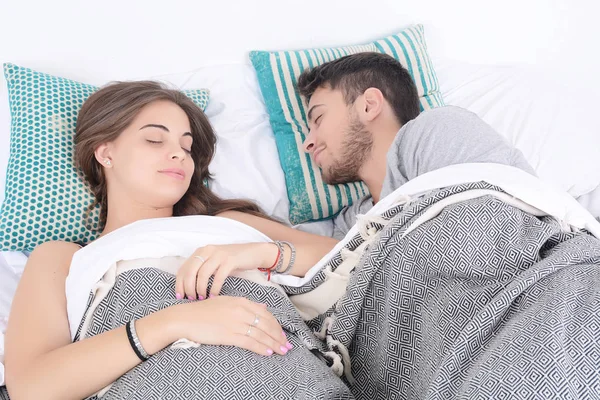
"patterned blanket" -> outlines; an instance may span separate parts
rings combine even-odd
[[[285,355],[262,356],[237,347],[198,345],[183,338],[132,369],[89,399],[304,399],[353,399],[351,392],[330,366],[339,358],[334,353],[329,360],[324,354],[328,350],[306,325],[284,292],[275,285],[269,285],[262,273],[255,271],[247,271],[227,279],[221,293],[230,296],[245,297],[256,302],[266,303],[270,312],[277,318],[294,348]],[[139,259],[119,262],[108,270],[90,294],[87,310],[74,340],[81,340],[121,326],[130,320],[140,318],[164,308],[189,301],[175,299],[175,277],[173,273],[185,259],[181,257],[167,257],[158,259]],[[10,400],[3,386],[0,390],[0,398]]]
[[[110,399],[165,398],[283,399],[287,398],[426,399],[535,399],[539,398],[600,399],[600,241],[585,231],[573,231],[552,217],[542,216],[487,183],[472,183],[436,190],[412,199],[405,199],[379,217],[359,221],[361,231],[319,272],[302,287],[284,287],[289,299],[280,290],[237,277],[227,278],[224,293],[267,303],[284,328],[295,347],[286,357],[261,357],[237,348],[206,346],[165,349],[118,379],[102,397]],[[88,310],[87,335],[97,334],[154,311],[175,304],[173,275],[157,267],[133,268],[117,274],[113,287],[94,310]],[[326,356],[330,368],[310,350]]]
[[[223,295],[245,297],[257,302],[265,303],[281,324],[294,348],[284,356],[262,356],[237,347],[225,346],[202,346],[184,340],[159,352],[121,377],[97,397],[103,399],[344,399],[353,399],[350,391],[338,376],[326,364],[327,359],[316,357],[326,350],[302,320],[285,294],[278,287],[260,284],[262,274],[258,273],[259,279],[244,279],[253,273],[248,272],[227,279],[222,291]],[[108,271],[99,287],[105,286],[106,281],[114,283],[108,293],[95,307],[91,307],[81,325],[87,336],[93,336],[122,325],[133,318],[140,318],[166,307],[189,300],[175,300],[174,286],[175,280],[172,271],[177,269],[183,258],[163,258],[158,260],[119,262],[116,271]],[[89,304],[94,304],[92,297]]]
[[[330,308],[308,321],[309,326],[322,333],[330,349],[344,358],[344,375],[356,399],[487,399],[498,398],[531,399],[543,398],[600,399],[600,241],[584,231],[572,232],[552,217],[534,216],[529,208],[509,204],[519,202],[487,183],[471,183],[434,191],[391,208],[379,219],[364,222],[360,233],[318,274],[304,288],[285,287],[293,300],[324,285],[340,265],[355,259],[355,268],[349,277],[347,289]]]

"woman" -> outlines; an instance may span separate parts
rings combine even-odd
[[[221,200],[201,183],[209,176],[208,167],[214,153],[216,138],[206,117],[194,103],[180,92],[166,89],[154,82],[129,82],[110,85],[93,94],[84,104],[78,117],[75,140],[75,159],[101,208],[100,219],[101,237],[137,221],[148,219],[190,215],[224,216],[250,225],[273,239],[289,241],[289,245],[262,243],[200,247],[180,268],[176,280],[176,298],[173,305],[148,314],[136,320],[73,343],[66,314],[65,283],[73,256],[81,247],[75,243],[49,242],[37,247],[31,255],[14,298],[6,338],[6,384],[12,399],[44,398],[79,399],[92,395],[124,375],[138,369],[146,357],[160,352],[173,371],[172,360],[161,351],[181,337],[200,344],[236,346],[228,348],[205,346],[187,352],[186,357],[193,357],[193,352],[228,351],[253,360],[255,366],[269,363],[275,353],[281,356],[296,352],[282,331],[280,323],[264,306],[240,297],[218,296],[225,279],[235,269],[275,268],[300,276],[333,247],[335,241],[293,230],[268,219],[252,203],[236,200]],[[325,382],[330,378],[321,361],[315,357],[300,362],[315,364],[309,368]],[[339,379],[326,390],[337,398],[352,397]],[[284,358],[273,368],[288,368]],[[209,278],[214,275],[214,283],[208,293]],[[290,384],[283,375],[280,384]],[[135,390],[127,395],[135,399]],[[149,385],[145,390],[159,390]],[[297,256],[292,255],[294,246]],[[255,353],[243,352],[242,348]]]

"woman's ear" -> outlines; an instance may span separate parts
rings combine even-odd
[[[381,113],[383,111],[385,99],[381,90],[371,87],[364,91],[363,97],[362,108],[361,112],[363,116],[365,122],[370,122],[377,118]]]
[[[112,160],[110,154],[110,145],[107,143],[103,144],[102,144],[95,150],[94,154],[97,161],[103,166],[107,168],[113,167],[112,166]]]

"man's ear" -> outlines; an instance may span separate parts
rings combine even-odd
[[[111,148],[110,143],[106,143],[102,144],[95,150],[94,155],[97,161],[102,165],[106,167],[111,167],[112,163],[111,152]]]
[[[367,89],[366,89],[362,97],[363,99],[361,106],[361,113],[365,122],[371,122],[375,119],[383,112],[385,99],[381,90],[372,87]]]

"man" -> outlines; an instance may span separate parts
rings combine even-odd
[[[341,58],[306,71],[299,78],[298,85],[299,93],[308,100],[308,123],[310,131],[304,143],[305,150],[311,154],[314,161],[321,169],[326,183],[335,184],[364,180],[371,194],[343,210],[334,220],[334,237],[341,240],[356,221],[356,215],[365,213],[382,198],[415,177],[449,165],[465,163],[498,163],[517,167],[535,174],[521,152],[514,148],[475,114],[457,107],[443,107],[420,113],[417,89],[407,70],[393,57],[377,53],[360,53]]]

